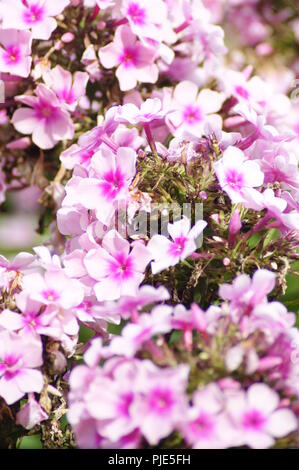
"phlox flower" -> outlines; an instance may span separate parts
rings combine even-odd
[[[51,319],[44,313],[40,314],[43,304],[33,300],[23,291],[16,296],[16,305],[21,312],[21,314],[5,309],[0,315],[0,327],[4,328],[10,331],[21,331],[25,334],[41,335],[50,336],[56,338],[60,336],[60,328],[51,325]]]
[[[24,134],[32,134],[32,140],[37,146],[43,149],[49,149],[55,146],[59,140],[72,139],[74,134],[74,125],[67,111],[61,108],[60,102],[54,92],[41,83],[35,90],[36,96],[23,95],[16,97],[16,100],[30,107],[17,109],[12,118],[12,122],[16,130]]]
[[[240,149],[230,146],[223,152],[223,157],[214,164],[215,172],[221,187],[229,196],[233,203],[238,203],[240,202],[247,203],[247,195],[252,193],[254,187],[258,187],[263,184],[264,176],[257,162],[250,160],[246,160],[244,153]]]
[[[174,111],[168,114],[166,121],[170,129],[176,137],[202,136],[204,132],[204,128],[207,122],[213,123],[214,126],[221,127],[222,120],[220,116],[215,114],[221,107],[224,100],[224,94],[207,89],[203,89],[198,93],[198,88],[196,84],[190,81],[183,81],[176,86],[174,92],[171,107]]]
[[[110,304],[103,307],[106,311],[113,315],[117,314],[121,316],[123,319],[127,319],[131,318],[133,321],[137,319],[142,308],[146,306],[167,300],[170,298],[170,294],[165,287],[161,286],[157,288],[149,285],[143,285],[138,289],[137,293],[133,296],[123,296],[115,303]]]
[[[140,315],[135,323],[130,323],[124,327],[120,336],[115,336],[112,340],[109,346],[109,351],[113,353],[113,354],[122,355],[126,357],[133,357],[140,347],[155,335],[168,333],[172,329],[171,318],[172,308],[169,306],[157,306],[152,311],[150,315],[146,313]]]
[[[224,411],[224,398],[219,386],[214,383],[210,383],[200,390],[196,391],[193,395],[192,399],[193,405],[188,409],[187,418],[181,426],[181,430],[186,440],[193,448],[200,449],[215,449],[224,448],[232,445],[232,442],[228,442],[225,431],[231,427],[229,421],[225,418]]]
[[[94,0],[96,1],[91,0],[86,0],[90,3],[92,1],[101,9],[104,10],[108,8],[113,7],[115,4],[115,0]]]
[[[26,31],[18,31],[15,29],[0,29],[0,72],[4,72],[21,77],[28,77],[30,71],[32,59],[30,58],[32,38],[30,33]]]
[[[269,222],[272,217],[276,220],[267,226],[278,227],[282,233],[291,230],[299,231],[299,215],[297,207],[293,210],[288,205],[289,198],[276,197],[274,191],[268,187],[266,190],[261,193],[256,191],[249,194],[248,201],[248,205],[255,210],[260,210],[267,209],[267,213],[264,219],[265,224]]]
[[[189,256],[198,248],[195,242],[196,239],[202,232],[207,225],[206,221],[198,220],[192,229],[191,228],[190,220],[184,216],[181,220],[177,221],[172,224],[169,223],[167,227],[168,232],[172,240],[169,239],[162,235],[154,235],[149,241],[147,246],[151,253],[153,260],[151,264],[152,273],[155,274],[169,267],[175,265]]]
[[[134,385],[140,366],[139,361],[122,359],[109,361],[104,369],[100,369],[83,365],[75,368],[70,375],[70,384],[71,390],[69,398],[70,402],[68,413],[68,418],[76,434],[77,441],[82,448],[115,446],[119,448],[134,448],[138,445],[139,439],[134,430],[137,426],[131,412],[131,407],[135,397]]]
[[[73,190],[74,202],[80,204],[86,208],[96,210],[97,218],[103,223],[108,223],[114,213],[116,201],[125,201],[127,197],[129,186],[136,172],[136,152],[132,149],[123,147],[119,147],[116,154],[110,150],[102,146],[100,150],[93,155],[91,164],[93,171],[91,177],[80,179],[79,184]]]
[[[53,269],[46,271],[44,276],[38,273],[27,274],[22,281],[24,291],[29,295],[31,299],[41,303],[44,305],[59,307],[63,309],[69,309],[78,305],[83,301],[84,291],[78,280],[68,278],[61,269]]]
[[[160,98],[156,98],[152,99],[148,99],[141,104],[139,109],[135,104],[131,103],[127,103],[123,105],[118,107],[115,117],[115,121],[129,123],[134,125],[141,124],[145,124],[150,122],[154,120],[159,120],[164,118],[166,111],[162,109],[162,104]]]
[[[1,5],[0,12],[2,16],[2,27],[6,29],[9,28],[15,28],[19,30],[31,30],[33,39],[42,39],[46,40],[50,38],[52,32],[56,29],[57,25],[56,21],[53,16],[59,15],[70,2],[70,0],[26,0],[26,2],[21,0],[2,0]]]
[[[167,6],[162,0],[155,0],[150,3],[146,0],[124,0],[122,3],[121,12],[123,13],[124,17],[128,19],[132,32],[141,38],[154,40],[160,42],[163,36],[161,26],[167,19]]]
[[[159,369],[150,361],[143,361],[141,373],[137,376],[135,389],[138,393],[131,407],[131,412],[135,419],[142,434],[151,445],[157,445],[162,438],[166,437],[185,420],[187,406],[187,402],[185,394],[187,380],[189,373],[189,366],[181,364],[174,368]]]
[[[77,105],[80,98],[85,95],[85,91],[86,87],[89,77],[87,73],[78,71],[75,73],[73,78],[71,73],[58,65],[52,69],[47,71],[43,74],[43,78],[47,86],[54,91],[63,106],[70,111],[74,111]]]
[[[219,294],[222,299],[230,301],[231,312],[235,309],[238,313],[250,314],[253,308],[261,303],[266,303],[267,299],[267,294],[273,290],[275,286],[275,281],[276,277],[274,273],[265,269],[259,269],[254,274],[252,278],[245,274],[240,275],[235,278],[232,284],[223,283],[219,289]]]
[[[131,408],[135,398],[134,384],[137,371],[134,361],[132,364],[124,362],[119,364],[113,372],[113,380],[103,375],[88,391],[85,398],[87,405],[87,409],[90,415],[98,421],[98,430],[101,436],[108,439],[113,442],[117,442],[121,438],[131,433],[136,427],[136,423],[131,413]]]
[[[95,296],[86,296],[83,302],[74,309],[76,312],[78,319],[83,323],[87,324],[94,329],[96,329],[96,324],[104,326],[103,320],[110,323],[119,324],[120,322],[120,315],[117,314],[106,309],[105,305],[100,305]]]
[[[108,146],[111,150],[111,144],[113,147],[113,151],[117,151],[117,145],[110,139],[111,135],[116,129],[118,125],[114,118],[115,114],[117,110],[117,106],[112,106],[106,113],[104,122],[103,122],[89,131],[81,135],[78,140],[78,145],[74,143],[70,148],[65,150],[60,157],[62,161],[67,161],[67,168],[74,168],[75,163],[79,163],[82,166],[90,167],[91,159],[95,152],[99,150],[100,145],[107,140],[109,144]],[[71,162],[73,160],[73,165]]]
[[[257,329],[264,331],[268,339],[272,341],[284,331],[290,334],[290,331],[296,322],[296,317],[294,313],[289,313],[284,305],[279,302],[269,302],[267,303],[257,304],[251,314],[250,321],[246,322],[241,326],[248,331],[253,331]]]
[[[61,161],[66,168],[72,170],[77,165],[88,168],[90,167],[92,157],[95,152],[93,149],[86,149],[82,148],[77,144],[72,144],[71,146],[61,153],[60,158]]]
[[[155,83],[158,78],[158,69],[154,62],[156,54],[155,49],[147,47],[137,41],[135,34],[131,30],[129,26],[125,25],[118,27],[115,32],[114,41],[99,50],[99,56],[102,66],[109,69],[117,66],[116,75],[119,81],[121,91],[131,90],[136,86],[138,81],[141,82]]]
[[[8,405],[12,404],[21,399],[27,393],[33,392],[40,393],[43,386],[43,377],[41,372],[35,369],[43,365],[42,352],[42,344],[40,338],[26,335],[22,336],[12,333],[3,330],[0,334],[0,396],[5,400]]]
[[[149,250],[141,243],[136,243],[130,252],[130,243],[119,235],[116,230],[110,230],[104,237],[102,241],[101,247],[90,250],[85,257],[84,262],[85,266],[90,277],[98,281],[93,288],[96,296],[99,301],[110,300],[114,300],[124,295],[131,296],[136,295],[139,286],[144,278],[144,271],[151,258]]]
[[[290,409],[278,408],[279,404],[279,397],[275,391],[265,384],[261,383],[255,383],[248,388],[247,392],[241,391],[228,397],[226,407],[229,416],[233,424],[239,432],[239,445],[247,445],[252,448],[270,448],[275,442],[275,438],[281,438],[296,430],[298,425],[296,417]]]

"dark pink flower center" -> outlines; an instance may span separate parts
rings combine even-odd
[[[197,418],[193,421],[191,422],[190,427],[192,432],[196,435],[202,437],[207,437],[212,434],[214,427],[214,423],[210,416],[203,412],[201,412]]]
[[[230,169],[226,174],[226,184],[232,188],[233,189],[237,190],[241,190],[244,185],[244,180],[243,175],[234,169]]]
[[[75,101],[75,97],[73,92],[72,89],[69,90],[65,88],[61,90],[56,92],[57,95],[60,99],[68,104],[73,104]]]
[[[29,330],[35,330],[39,327],[41,323],[39,318],[37,314],[33,312],[29,312],[24,314],[24,326]]]
[[[3,55],[4,61],[5,61],[7,65],[11,65],[18,64],[21,60],[21,53],[20,48],[19,46],[11,45],[7,47]]]
[[[48,122],[55,120],[56,117],[58,112],[58,109],[43,101],[40,101],[35,107],[35,112],[38,119],[44,120]]]
[[[48,301],[53,302],[57,301],[59,298],[59,296],[57,292],[52,289],[48,289],[42,292],[42,296]]]
[[[172,391],[169,389],[154,389],[156,390],[152,390],[149,401],[149,405],[150,409],[156,413],[161,414],[162,414],[170,410],[173,406],[175,402],[173,396]]]
[[[266,421],[265,416],[258,410],[254,410],[254,409],[245,413],[243,417],[242,423],[244,427],[253,430],[261,430],[263,427]]]
[[[140,26],[144,25],[145,23],[146,12],[145,9],[141,8],[136,2],[130,4],[127,11],[127,15],[128,15],[133,23]]]
[[[37,3],[29,6],[28,7],[24,13],[23,20],[24,18],[25,23],[30,24],[28,25],[33,25],[43,20],[44,16],[44,8]]]
[[[115,280],[119,281],[128,279],[132,277],[133,275],[133,264],[132,259],[125,254],[120,252],[114,257],[113,261],[110,262],[109,267],[109,275],[112,275]]]
[[[133,47],[125,47],[123,51],[123,52],[119,58],[119,62],[125,67],[128,68],[136,65],[138,58],[138,56],[137,49]]]
[[[198,106],[190,105],[188,105],[185,109],[183,115],[184,121],[191,125],[199,122],[203,120],[202,112]]]
[[[174,257],[177,257],[181,255],[184,250],[185,247],[188,240],[189,239],[182,235],[179,237],[177,237],[171,245],[169,249],[169,254]]]
[[[103,180],[100,184],[100,187],[102,191],[102,195],[107,199],[113,200],[121,191],[125,185],[125,178],[123,174],[119,168],[118,168],[114,171],[115,170],[110,170],[110,171],[103,175]]]

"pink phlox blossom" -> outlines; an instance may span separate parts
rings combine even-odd
[[[140,348],[149,340],[156,335],[168,333],[172,329],[171,322],[171,318],[172,308],[169,306],[163,305],[165,306],[158,306],[153,309],[150,315],[146,313],[139,315],[136,323],[130,323],[124,327],[120,336],[115,336],[111,341],[109,347],[109,351],[114,354],[132,358]]]
[[[31,58],[31,50],[32,38],[30,33],[26,31],[19,31],[15,29],[0,29],[0,72],[6,72],[21,77],[28,77],[30,71],[32,59]]]
[[[160,369],[150,361],[143,361],[141,372],[137,377],[135,389],[138,393],[132,405],[132,414],[138,423],[141,433],[151,445],[157,445],[162,438],[166,437],[182,423],[186,419],[187,402],[185,393],[187,380],[189,373],[189,366],[181,364],[174,368],[168,368]]]
[[[81,179],[78,185],[74,190],[74,202],[83,206],[88,209],[96,210],[96,214],[99,221],[106,224],[110,221],[114,213],[117,203],[126,200],[128,193],[129,186],[136,172],[136,154],[134,150],[126,147],[120,147],[116,154],[105,147],[101,147],[99,151],[94,154],[91,165],[90,177]]]
[[[255,383],[248,388],[247,392],[241,391],[228,398],[226,405],[228,414],[234,425],[239,431],[239,445],[246,445],[252,448],[268,448],[274,445],[275,439],[283,437],[296,430],[298,425],[297,420],[293,412],[289,409],[279,408],[279,395],[267,385],[262,383]]]
[[[33,392],[40,393],[43,387],[44,382],[42,373],[36,369],[43,365],[42,350],[42,344],[40,338],[30,335],[19,335],[13,332],[1,331],[0,334],[0,396],[10,405],[18,401],[27,393]]]
[[[17,313],[10,310],[6,309],[0,314],[0,325],[1,327],[10,331],[22,331],[23,334],[36,335],[34,336],[43,335],[57,338],[60,336],[61,330],[56,326],[51,324],[52,319],[46,314],[41,312],[43,304],[33,300],[23,291],[16,296],[16,305],[21,313]]]
[[[58,65],[52,69],[47,71],[43,74],[43,78],[46,85],[55,92],[62,105],[69,111],[74,111],[77,105],[80,98],[85,95],[86,86],[89,78],[87,72],[75,72],[73,78],[71,73]]]
[[[162,104],[159,98],[150,99],[150,98],[141,104],[139,109],[134,103],[127,103],[122,106],[118,106],[117,112],[115,116],[115,120],[119,122],[123,122],[128,123],[135,125],[140,124],[149,123],[155,120],[160,120],[164,118],[167,112],[167,111],[162,109]]]
[[[149,48],[138,42],[136,36],[127,25],[117,27],[113,42],[103,47],[99,51],[99,56],[102,66],[109,69],[117,66],[116,75],[119,81],[121,90],[126,91],[134,88],[138,82],[142,82],[155,83],[158,78],[158,69],[154,62],[156,56],[156,52],[154,48]]]
[[[124,0],[121,7],[121,11],[125,18],[127,18],[132,32],[138,36],[142,40],[150,39],[159,42],[162,40],[163,32],[161,28],[167,20],[167,6],[162,0],[155,0],[149,4],[147,0]]]
[[[168,232],[172,240],[170,240],[166,237],[162,235],[154,235],[150,240],[147,246],[151,253],[154,260],[151,264],[152,273],[155,274],[171,266],[175,265],[189,256],[198,248],[195,241],[199,236],[207,225],[205,221],[201,220],[197,221],[192,230],[190,221],[185,215],[183,218],[171,224],[169,223],[167,227]]]
[[[84,293],[83,289],[78,280],[68,278],[62,269],[54,269],[52,268],[45,272],[44,276],[39,273],[34,273],[25,275],[22,281],[23,289],[27,292],[31,299],[41,303],[44,305],[53,306],[64,309],[69,309],[78,305],[83,301]]]
[[[170,298],[170,294],[165,287],[161,286],[157,288],[149,285],[143,285],[138,289],[137,293],[133,296],[122,296],[118,301],[110,303],[106,302],[102,309],[107,312],[107,315],[119,315],[126,320],[131,318],[134,322],[137,320],[139,315],[143,308],[154,304],[160,302],[166,301]]]
[[[264,176],[257,161],[247,160],[243,152],[239,149],[235,147],[229,146],[223,153],[223,157],[214,164],[215,172],[221,187],[229,196],[233,203],[248,203],[248,198],[250,194],[258,192],[252,188],[261,186],[263,184]]]
[[[88,252],[84,260],[85,266],[89,275],[98,282],[94,285],[94,291],[99,301],[111,300],[115,300],[124,295],[136,295],[139,285],[143,281],[145,269],[151,258],[149,250],[141,243],[136,243],[130,251],[130,243],[118,234],[117,230],[111,230],[104,236],[101,246]]]
[[[183,81],[176,86],[174,92],[171,107],[174,111],[169,113],[165,119],[172,133],[177,137],[185,137],[194,136],[198,137],[203,135],[205,126],[208,121],[221,128],[222,121],[220,115],[215,114],[221,107],[225,98],[223,94],[207,89],[203,89],[198,93],[198,88],[196,84],[190,81]]]
[[[227,438],[226,430],[230,428],[231,426],[224,413],[225,400],[221,391],[218,385],[214,383],[210,383],[203,388],[194,393],[192,399],[192,405],[187,412],[187,418],[182,424],[181,431],[189,445],[196,449],[217,449],[229,447],[233,444]]]
[[[45,40],[49,39],[52,33],[57,28],[57,21],[52,17],[59,15],[69,4],[71,0],[26,0],[26,2],[21,0],[2,0],[0,12],[2,17],[2,27],[6,29],[11,28],[15,28],[19,30],[30,30],[32,34],[32,39],[41,39]]]
[[[265,269],[259,269],[254,274],[252,278],[245,274],[240,275],[236,277],[232,284],[223,283],[219,289],[219,294],[221,298],[230,302],[230,313],[234,319],[235,314],[238,318],[243,315],[251,315],[253,308],[257,305],[262,304],[267,302],[267,295],[274,289],[276,276],[273,272]]]
[[[286,198],[276,197],[272,189],[268,188],[261,193],[255,191],[248,194],[248,206],[255,210],[260,210],[267,209],[267,213],[265,217],[265,223],[268,222],[267,228],[277,227],[282,233],[294,230],[295,231],[299,231],[299,217],[298,208],[289,207]],[[275,218],[274,222],[270,223],[270,219]]]
[[[54,92],[42,84],[39,84],[35,91],[36,96],[23,95],[16,97],[16,100],[28,106],[25,108],[20,108],[16,110],[12,118],[13,125],[20,133],[27,134],[32,134],[32,140],[37,146],[43,149],[49,149],[54,147],[59,140],[72,139],[74,134],[74,125],[68,112],[62,108],[60,103]]]

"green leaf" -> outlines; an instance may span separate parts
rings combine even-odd
[[[41,436],[38,434],[39,435],[27,436],[26,436],[19,440],[21,441],[18,449],[41,449],[43,448],[41,440]]]
[[[182,331],[173,331],[171,334],[169,341],[169,343],[167,344],[171,345],[177,343],[182,337]]]
[[[287,289],[285,295],[281,296],[279,299],[289,310],[299,314],[299,284],[298,277],[293,274],[288,274],[286,277],[287,285]],[[299,273],[299,260],[291,265],[292,270]]]
[[[119,335],[120,335],[123,327],[125,323],[123,320],[119,325],[113,324],[108,323],[108,332],[112,334]]]
[[[281,235],[278,229],[273,228],[268,230],[264,239],[263,246],[263,248],[265,248],[272,242],[278,239]]]
[[[261,239],[262,238],[262,234],[259,232],[258,232],[254,234],[247,240],[247,245],[248,245],[250,249],[254,249],[257,246]]]
[[[83,325],[80,326],[79,341],[81,343],[87,343],[94,335],[94,331],[93,331],[87,327]]]

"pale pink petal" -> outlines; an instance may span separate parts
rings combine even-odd
[[[200,106],[200,107],[204,112],[206,114],[210,114],[218,112],[220,110],[223,103],[225,99],[225,95],[223,93],[219,93],[208,89],[203,89],[199,94],[198,99],[197,97],[197,102]]]
[[[42,374],[40,371],[32,369],[24,369],[16,376],[15,380],[17,384],[21,391],[25,393],[32,392],[40,393],[43,387],[44,382]]]
[[[279,402],[279,398],[276,392],[266,385],[262,383],[256,383],[249,387],[247,394],[249,403],[251,407],[260,410],[265,414],[269,414],[277,408]]]
[[[292,411],[287,409],[280,409],[271,414],[271,415],[268,419],[267,423],[266,428],[269,433],[276,438],[281,438],[296,430],[298,427],[298,421],[296,417]]]
[[[176,101],[183,106],[186,106],[186,104],[195,104],[198,91],[198,86],[194,83],[190,81],[183,81],[176,86],[174,93],[174,97],[175,101]]]
[[[21,108],[17,110],[16,110],[12,118],[12,122],[17,131],[24,134],[31,134],[36,127],[39,123],[39,121],[35,116],[35,112],[33,109],[25,108]]]
[[[96,280],[100,280],[109,274],[109,263],[114,263],[114,258],[110,256],[108,252],[100,247],[97,249],[90,250],[87,254],[84,259],[84,264],[86,268],[88,273],[92,278]]]

